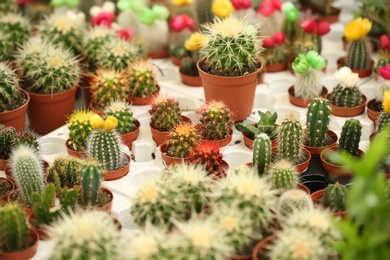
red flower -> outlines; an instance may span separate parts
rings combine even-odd
[[[276,32],[272,37],[272,38],[276,45],[280,45],[284,44],[285,40],[285,34],[282,32]]]
[[[382,78],[386,80],[390,80],[390,65],[387,65],[383,66],[379,68],[379,72]]]
[[[114,13],[106,12],[102,12],[97,15],[98,16],[92,17],[91,21],[93,25],[101,26],[105,26],[109,28],[110,28],[113,21],[114,21],[115,17]]]
[[[231,0],[232,4],[235,9],[235,10],[244,9],[248,9],[252,7],[252,5],[251,0]]]
[[[330,23],[327,21],[322,21],[317,24],[317,33],[321,36],[325,35],[330,32]]]
[[[384,34],[382,36],[381,34],[380,41],[381,49],[390,51],[390,41],[388,36]]]
[[[271,16],[275,10],[281,11],[282,2],[279,0],[270,0],[268,1],[262,2],[259,6],[257,12],[264,16]]]
[[[267,37],[269,38],[264,38],[263,41],[263,47],[266,48],[273,48],[275,45],[275,43],[272,37]]]
[[[301,28],[307,33],[314,34],[317,30],[317,24],[314,18],[311,18],[304,21],[300,24]]]
[[[194,21],[190,16],[183,14],[184,15],[180,15],[173,17],[170,21],[170,25],[173,30],[179,32],[187,28],[191,30],[193,30],[195,25],[194,26]]]
[[[17,2],[18,6],[22,7],[30,3],[32,3],[36,0],[17,0]]]
[[[133,37],[134,33],[135,32],[131,29],[123,29],[121,30],[117,30],[116,32],[119,36],[121,39],[125,40],[129,40]]]

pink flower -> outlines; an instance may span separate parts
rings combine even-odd
[[[98,16],[92,17],[91,21],[93,25],[102,26],[104,26],[110,28],[113,21],[114,21],[115,17],[114,13],[108,12],[102,12],[97,15]]]
[[[252,7],[252,5],[251,0],[231,0],[232,4],[235,9],[235,10],[244,9],[248,9]]]
[[[275,43],[275,45],[283,45],[285,41],[285,34],[282,32],[276,32],[272,37],[272,38]]]
[[[182,15],[174,16],[170,21],[170,27],[175,31],[179,32],[185,29],[186,28],[193,30],[195,26],[194,24],[194,20],[189,16],[184,14]]]
[[[275,10],[274,6],[272,2],[273,1],[266,1],[261,3],[257,11],[259,13],[264,16],[271,16]]]
[[[321,36],[325,35],[330,32],[330,23],[327,21],[322,21],[317,24],[317,33]]]
[[[379,68],[379,72],[382,78],[386,80],[390,80],[390,65],[387,65],[383,66]]]
[[[314,34],[317,30],[317,24],[314,18],[310,18],[304,21],[300,24],[301,28],[307,33]]]
[[[384,34],[380,36],[380,43],[381,49],[390,51],[390,41],[387,35]]]
[[[18,6],[22,7],[26,5],[34,2],[36,0],[17,0],[17,2]]]
[[[263,41],[263,47],[266,48],[273,48],[275,45],[275,43],[272,37],[266,37],[268,38],[264,38]]]
[[[132,39],[133,35],[134,35],[134,31],[131,29],[123,29],[121,30],[117,30],[116,32],[120,38],[124,40],[128,40]]]

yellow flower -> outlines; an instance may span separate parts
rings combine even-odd
[[[390,114],[390,93],[389,91],[385,91],[384,93],[382,105],[385,112],[389,114]]]
[[[192,3],[192,0],[172,0],[172,3],[177,6],[184,6],[189,4]]]
[[[347,24],[344,30],[344,34],[347,40],[358,40],[365,37],[370,30],[371,30],[372,24],[368,19],[359,17],[348,23]]]
[[[95,114],[90,118],[90,124],[93,130],[94,129],[98,129],[102,127],[104,121],[99,115]]]
[[[217,16],[222,18],[226,17],[234,11],[234,8],[230,0],[216,0],[212,5],[212,10],[213,14]]]
[[[102,127],[104,130],[104,131],[108,132],[112,130],[117,127],[118,123],[118,121],[116,117],[112,116],[108,116],[105,120],[102,126]]]
[[[202,47],[204,40],[200,33],[198,32],[194,32],[196,33],[191,34],[190,38],[185,41],[184,45],[187,50],[192,51],[196,51],[200,49]]]

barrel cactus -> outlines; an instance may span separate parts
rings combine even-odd
[[[359,81],[359,77],[357,73],[353,73],[351,69],[347,67],[343,67],[334,73],[334,78],[338,81],[338,85],[334,88],[329,99],[330,103],[336,106],[343,107],[353,107],[362,104],[363,100],[363,96],[360,90],[357,85],[358,81]]]
[[[0,61],[0,112],[10,111],[19,107],[27,101],[27,97],[18,89],[18,79],[16,74],[14,70],[6,63]]]
[[[14,56],[15,56],[16,60],[15,61],[19,70],[22,75],[27,75],[32,68],[32,66],[41,55],[42,52],[46,52],[45,50],[49,48],[53,48],[55,47],[51,44],[47,42],[42,42],[42,40],[35,38],[30,38],[26,43],[19,47],[17,51]]]
[[[325,206],[335,211],[345,211],[346,209],[346,203],[347,199],[348,191],[347,187],[337,182],[334,184],[330,184],[325,188],[324,199]]]
[[[0,124],[0,158],[5,160],[9,158],[10,154],[15,142],[17,133],[14,127],[8,126],[7,126]]]
[[[101,184],[103,177],[103,169],[98,162],[93,160],[89,160],[83,164],[80,173],[80,182],[82,190],[82,205],[88,207],[94,206],[97,204],[98,196],[100,189]]]
[[[357,156],[358,154],[359,144],[362,132],[362,126],[359,120],[358,120],[354,118],[349,118],[351,119],[346,120],[342,128],[341,132],[338,146],[339,150],[343,150],[348,152],[352,155]]]
[[[30,147],[37,152],[39,152],[40,148],[40,146],[38,140],[39,136],[34,132],[30,130],[27,130],[19,132],[18,131],[14,145],[14,149],[20,145],[25,145]]]
[[[276,161],[275,165],[271,166],[269,172],[270,177],[273,188],[276,189],[283,191],[296,188],[299,181],[298,173],[297,172],[294,166],[289,162],[285,160],[281,160],[277,162]]]
[[[313,202],[311,198],[305,191],[298,189],[290,189],[285,191],[284,191],[278,200],[276,207],[276,210],[279,220],[284,221],[284,219],[288,219],[291,214],[293,214],[294,211],[313,208]]]
[[[150,120],[153,127],[161,131],[168,131],[174,127],[175,125],[179,123],[180,119],[181,110],[177,101],[173,97],[163,96],[160,95],[155,98],[154,99],[150,106],[151,106],[148,111],[151,116]]]
[[[90,120],[94,113],[88,110],[84,109],[77,109],[72,112],[72,114],[68,117],[67,121],[69,132],[69,139],[67,145],[72,149],[78,151],[82,151],[86,149],[88,137],[92,129],[91,127]]]
[[[89,59],[93,61],[97,61],[97,56],[103,45],[108,42],[113,38],[117,37],[114,31],[110,29],[103,26],[96,26],[90,28],[86,31],[85,35],[82,40],[83,52],[85,56]]]
[[[326,144],[328,135],[327,135],[330,119],[331,109],[329,105],[329,101],[326,99],[320,98],[316,98],[307,106],[306,120],[307,140],[306,144],[309,146],[318,147],[325,146]]]
[[[271,162],[271,158],[272,148],[270,138],[265,133],[261,133],[255,137],[255,139],[253,147],[253,154],[252,159],[253,165],[256,169],[258,174],[262,175],[266,173],[269,167]]]
[[[125,101],[113,101],[104,109],[106,116],[114,116],[118,121],[118,125],[116,129],[118,130],[120,134],[124,134],[129,133],[135,130],[137,126],[136,124],[136,120],[133,116],[133,112],[131,110],[131,106]]]
[[[201,139],[201,135],[195,126],[193,126],[189,123],[180,123],[175,126],[170,132],[169,130],[169,136],[172,138],[167,141],[167,146],[165,152],[168,156],[181,158],[185,158],[189,156],[193,151],[196,146],[200,143]]]
[[[74,157],[59,157],[54,160],[53,164],[49,167],[48,172],[49,179],[54,177],[55,174],[57,174],[59,178],[60,184],[61,187],[65,187],[72,188],[76,185],[80,185],[80,174],[82,167],[83,162],[79,159]]]
[[[140,60],[132,62],[127,68],[126,79],[128,82],[129,95],[136,97],[146,97],[151,95],[158,90],[157,79],[159,73],[156,66],[147,60],[140,59]]]
[[[18,7],[16,2],[13,0],[4,0],[0,2],[0,14],[3,15],[10,13],[14,13],[16,12]]]

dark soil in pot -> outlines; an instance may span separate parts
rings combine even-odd
[[[376,102],[368,103],[368,108],[372,110],[377,112],[381,112],[383,111],[382,102],[380,101],[374,101]]]
[[[95,203],[94,207],[98,208],[102,207],[106,205],[113,199],[109,194],[105,192],[100,189],[98,193],[98,196],[96,204]],[[81,208],[86,209],[87,207],[83,205],[81,190],[78,194],[77,201],[77,203]]]
[[[12,185],[11,184],[7,179],[1,178],[0,179],[0,197],[2,197],[9,193],[12,189]]]

